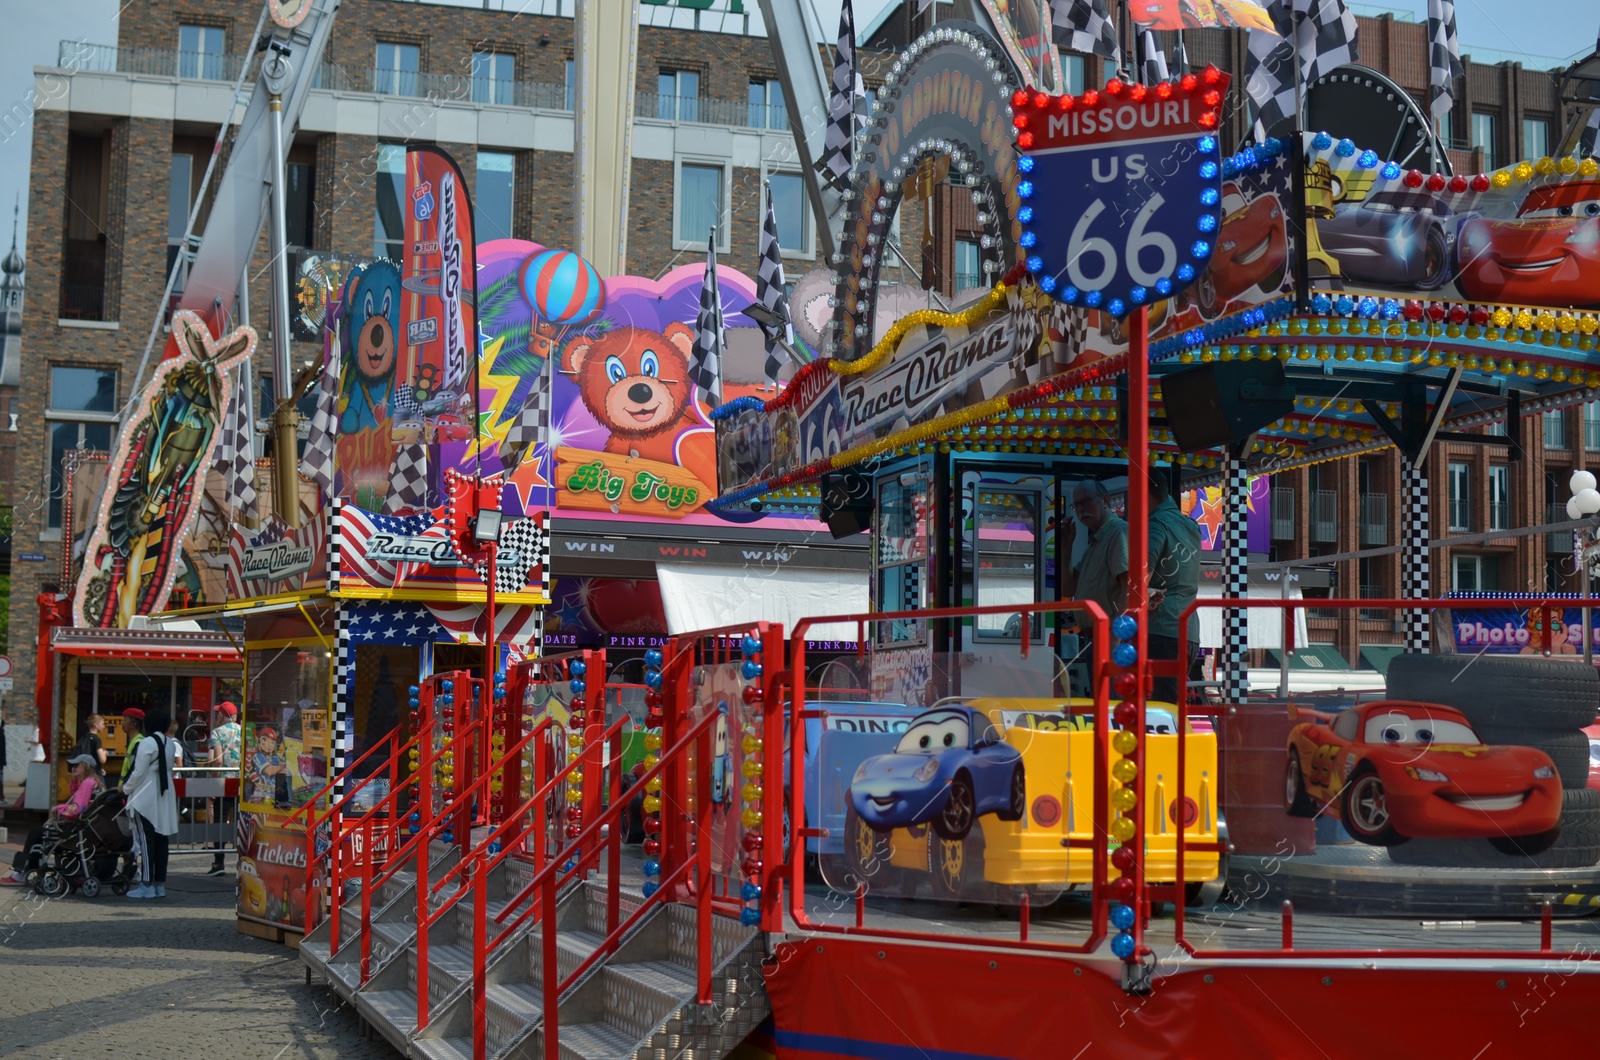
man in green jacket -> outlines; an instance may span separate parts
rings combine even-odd
[[[125,784],[133,765],[136,745],[143,738],[144,712],[138,708],[127,708],[122,715],[123,734],[127,740],[120,774],[119,783]]]
[[[1147,646],[1149,658],[1167,660],[1179,658],[1179,616],[1197,597],[1201,562],[1201,538],[1199,524],[1182,512],[1170,493],[1168,469],[1151,464],[1149,468],[1149,552],[1150,589]],[[1176,679],[1156,678],[1152,686],[1152,700],[1178,704],[1180,685]],[[1187,675],[1198,644],[1198,617],[1191,615],[1188,625],[1187,649],[1183,663],[1183,673]]]

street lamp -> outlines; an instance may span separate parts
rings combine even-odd
[[[1600,513],[1600,493],[1595,475],[1585,470],[1574,470],[1569,480],[1569,491],[1573,494],[1565,506],[1570,519],[1577,520],[1591,520],[1590,525],[1575,530],[1575,551],[1580,572],[1582,596],[1586,602],[1591,593],[1591,553],[1595,544],[1596,531],[1592,518]],[[1586,603],[1581,609],[1581,621],[1584,662],[1593,665],[1593,652],[1591,630],[1591,610]]]

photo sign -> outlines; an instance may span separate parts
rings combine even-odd
[[[1076,97],[1017,93],[1018,145],[1030,153],[1019,163],[1024,247],[1029,248],[1028,266],[1042,288],[1065,303],[1098,309],[1119,320],[1137,308],[1170,297],[1193,284],[1208,264],[1221,220],[1221,158],[1217,139],[1218,109],[1226,93],[1229,76],[1209,66],[1203,73],[1152,86],[1114,83],[1101,93],[1092,90]]]

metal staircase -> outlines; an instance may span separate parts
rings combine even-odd
[[[724,883],[720,896],[711,869],[709,824],[687,815],[658,887],[648,887],[634,859],[622,859],[620,722],[591,732],[590,749],[551,774],[545,764],[543,723],[499,759],[439,800],[420,799],[402,813],[412,834],[383,867],[339,853],[350,836],[369,828],[357,851],[375,851],[370,821],[345,830],[334,804],[335,839],[324,854],[338,906],[304,935],[299,948],[309,979],[320,978],[402,1054],[428,1058],[540,1057],[549,1060],[591,1060],[675,1056],[717,1060],[741,1042],[769,1013],[760,969],[766,938],[756,927],[742,925]],[[691,783],[708,792],[713,717],[687,730],[639,783],[675,773],[669,784]],[[463,828],[491,779],[502,776],[531,751],[533,781],[522,807],[502,810],[502,823]],[[581,784],[592,800],[563,827],[548,813],[571,783]],[[471,729],[458,729],[454,747],[468,746],[476,736]],[[420,777],[431,770],[429,741],[423,741]],[[693,808],[693,799],[674,795],[674,804]],[[607,806],[598,797],[603,784],[610,792]]]

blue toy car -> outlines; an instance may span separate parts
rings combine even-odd
[[[861,701],[830,701],[807,705],[812,709],[820,709],[823,715],[805,720],[804,792],[806,825],[828,834],[806,838],[808,854],[839,856],[845,854],[845,830],[850,780],[863,760],[892,752],[902,734],[922,710],[902,704]],[[788,775],[787,752],[784,775]]]
[[[879,833],[928,824],[944,839],[964,840],[978,817],[993,812],[1003,820],[1021,820],[1026,807],[1026,788],[1020,751],[1003,741],[999,730],[984,713],[962,705],[933,708],[916,717],[900,738],[893,753],[875,756],[862,762],[851,783],[850,802],[856,814],[871,828]]]

